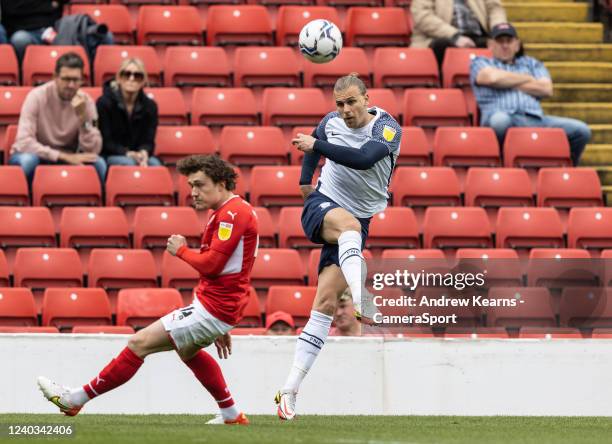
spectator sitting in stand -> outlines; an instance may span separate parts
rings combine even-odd
[[[266,321],[266,334],[269,335],[286,336],[290,336],[295,334],[295,325],[293,317],[289,314],[285,312],[281,311],[277,311],[267,316]]]

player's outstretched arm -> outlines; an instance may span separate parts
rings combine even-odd
[[[340,145],[332,144],[328,142],[320,140],[316,140],[313,147],[314,151],[339,164],[354,169],[361,170],[365,170],[370,168],[380,160],[389,155],[389,147],[384,143],[372,140],[367,142],[358,150]]]

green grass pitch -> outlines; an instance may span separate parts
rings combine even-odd
[[[157,443],[172,444],[195,443],[332,443],[349,444],[368,443],[372,444],[395,443],[417,444],[424,443],[458,444],[531,443],[537,444],[554,443],[612,443],[612,418],[587,417],[451,417],[413,416],[409,417],[375,416],[325,416],[307,415],[290,422],[280,422],[276,417],[250,415],[251,426],[207,426],[203,423],[212,416],[180,415],[81,415],[72,419],[55,415],[5,414],[0,416],[0,423],[5,434],[7,424],[72,424],[75,428],[75,436],[71,438],[33,438],[29,439],[0,436],[0,442],[56,442],[97,444],[138,443]]]

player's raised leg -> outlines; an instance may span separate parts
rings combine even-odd
[[[333,320],[333,316],[339,295],[345,290],[346,284],[341,270],[335,265],[331,265],[324,268],[319,275],[318,287],[310,317],[297,341],[293,364],[286,382],[282,389],[277,394],[275,400],[278,405],[277,413],[280,419],[290,420],[295,417],[296,396],[300,385],[314,363],[326,340]]]

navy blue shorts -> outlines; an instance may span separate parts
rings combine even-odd
[[[323,268],[332,264],[339,265],[338,245],[325,242],[321,236],[322,227],[324,218],[327,212],[335,208],[342,208],[337,203],[318,191],[313,191],[307,198],[305,202],[301,218],[302,226],[307,237],[314,243],[323,245],[318,270],[319,275]],[[364,249],[369,229],[370,218],[357,218],[361,225],[362,245]]]

